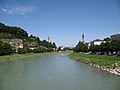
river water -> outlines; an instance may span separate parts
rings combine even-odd
[[[51,55],[37,56],[22,58],[12,60],[8,60],[0,61],[0,90],[120,90],[120,77],[112,74],[106,73],[108,72],[101,71],[91,66],[84,64],[78,62],[68,58],[66,54],[53,54]]]

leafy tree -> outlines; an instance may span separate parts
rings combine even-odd
[[[25,54],[26,52],[27,51],[23,48],[19,48],[17,53],[20,54]]]
[[[56,50],[57,47],[55,43],[56,42],[50,43],[45,40],[41,41],[40,41],[39,45],[42,46],[46,47],[47,48],[55,48]]]
[[[0,33],[8,34],[10,36],[9,34],[11,34],[11,37],[22,38],[28,37],[28,33],[24,30],[19,27],[17,27],[7,26],[1,23],[0,24]],[[5,38],[5,37],[6,36],[2,37]]]
[[[118,53],[116,52],[120,51],[120,40],[112,40],[111,43],[112,51]]]
[[[65,47],[64,50],[72,50],[68,47]]]
[[[111,42],[107,41],[102,43],[101,42],[100,49],[101,53],[104,54],[109,54],[110,51],[111,53]]]
[[[0,55],[8,55],[12,53],[13,51],[11,45],[8,44],[1,41],[0,42]]]
[[[99,46],[92,44],[89,49],[89,51],[93,52],[91,53],[96,53],[100,52],[102,54],[110,54],[111,53],[112,54],[114,52],[118,53],[116,52],[120,51],[120,40],[115,40],[109,41],[111,40],[107,38],[106,40],[105,38],[105,42],[101,43],[100,46]]]
[[[40,46],[40,38],[39,37],[35,38],[37,39],[37,42]]]
[[[75,46],[74,51],[79,52],[87,52],[88,50],[87,46],[83,43],[80,41],[79,42],[77,46],[76,44],[76,48]]]
[[[55,43],[56,42],[53,42],[52,47],[53,48],[55,48],[56,50],[57,47]]]
[[[89,47],[89,51],[91,51],[91,53],[95,53],[93,54],[99,53],[100,49],[100,46],[98,45],[91,44],[90,49]]]
[[[31,35],[30,34],[30,38],[35,38],[36,39],[38,37]]]
[[[50,52],[54,51],[53,48],[49,48],[48,47],[47,52]]]
[[[33,52],[36,53],[42,53],[47,51],[47,49],[43,47],[39,47],[38,49],[34,49]]]
[[[108,42],[112,40],[108,37],[106,38],[105,38],[102,40]]]

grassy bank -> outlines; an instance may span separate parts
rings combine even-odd
[[[120,67],[120,57],[113,56],[99,55],[84,54],[77,53],[72,53],[68,55],[70,58],[81,62],[83,63],[90,64],[99,65],[101,67],[110,67],[111,68]]]
[[[15,54],[3,56],[0,56],[0,60],[7,60],[13,58],[17,58],[26,57],[37,56],[44,55],[58,53],[56,52],[46,52],[44,53],[32,53],[20,54]]]

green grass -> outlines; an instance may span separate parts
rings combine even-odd
[[[44,55],[58,53],[56,52],[46,52],[44,53],[33,53],[21,54],[13,54],[4,56],[0,56],[0,60],[7,60],[13,58],[17,58],[26,57],[37,56]]]
[[[84,63],[91,64],[89,63],[95,64],[100,66],[109,67],[114,67],[114,66],[116,62],[119,67],[120,65],[120,57],[114,56],[98,55],[84,54],[76,53],[72,53],[68,55],[70,58],[81,62]]]

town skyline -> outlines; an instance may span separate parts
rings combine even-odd
[[[109,37],[114,34],[120,32],[120,11],[119,13],[120,7],[120,1],[116,0],[83,0],[63,0],[59,1],[53,0],[45,0],[47,1],[39,0],[30,0],[32,1],[26,0],[27,1],[20,0],[22,1],[14,0],[1,0],[0,3],[0,22],[1,22],[9,26],[16,26],[20,27],[24,29],[28,32],[29,35],[32,34],[36,36],[40,37],[41,40],[47,39],[49,36],[52,41],[54,41],[59,46],[63,45],[66,46],[75,46],[81,39],[82,34],[86,35],[85,36],[85,41],[88,42],[92,41],[96,39],[104,39],[105,37]]]

